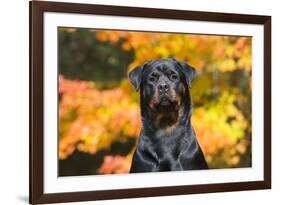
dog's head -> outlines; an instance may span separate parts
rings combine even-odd
[[[141,98],[147,104],[150,109],[162,110],[166,110],[175,109],[183,103],[183,98],[189,98],[189,92],[188,90],[194,77],[195,73],[195,69],[187,64],[183,63],[171,58],[172,59],[166,59],[156,60],[150,61],[132,70],[129,74],[129,79],[137,91],[140,90]]]

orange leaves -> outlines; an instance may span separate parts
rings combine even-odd
[[[131,160],[127,157],[122,156],[118,155],[114,156],[109,155],[104,157],[104,161],[101,167],[100,169],[99,167],[98,173],[103,174],[115,174],[128,173],[130,169],[131,164]]]
[[[115,44],[119,38],[124,39],[123,46],[124,50],[134,49],[136,57],[134,62],[129,67],[130,70],[146,61],[153,59],[162,58],[174,57],[180,60],[188,62],[199,70],[206,69],[225,71],[232,71],[238,69],[244,69],[251,70],[251,41],[250,37],[241,37],[221,36],[203,35],[181,34],[159,33],[142,32],[106,31],[97,31],[97,39],[104,41],[110,41]]]
[[[109,41],[113,43],[116,43],[120,38],[126,40],[123,44],[124,51],[125,50],[136,49],[144,45],[148,45],[151,43],[150,40],[159,38],[159,34],[158,33],[142,32],[119,31],[96,31],[97,35],[97,38],[101,41]]]
[[[59,155],[59,159],[65,159],[76,149],[94,154],[94,153],[103,148],[109,148],[112,143],[117,140],[121,140],[125,138],[138,136],[140,129],[140,116],[137,103],[131,102],[129,95],[120,88],[116,88],[109,90],[99,90],[95,89],[94,84],[88,82],[67,80],[60,76],[60,90],[61,98],[59,106],[60,118],[60,132]]]
[[[128,38],[129,34],[129,32],[117,31],[110,32],[106,31],[102,31],[102,30],[100,31],[95,31],[97,35],[97,39],[99,39],[101,41],[112,41],[110,42],[115,43],[121,38]]]
[[[67,32],[71,33],[77,31],[77,29],[75,28],[70,28],[64,27],[66,28],[62,27],[59,27],[58,30],[60,32]]]
[[[60,131],[59,154],[59,159],[65,159],[77,149],[81,151],[94,154],[99,150],[109,148],[113,142],[132,137],[138,137],[141,127],[141,122],[138,102],[133,100],[129,94],[132,90],[125,89],[127,84],[122,83],[120,87],[107,90],[98,90],[93,83],[73,80],[67,80],[60,76],[59,83],[59,89],[61,97],[59,106],[60,120]],[[233,166],[238,164],[240,160],[239,154],[244,154],[249,142],[242,140],[247,123],[244,117],[234,104],[235,96],[225,93],[216,101],[214,101],[209,105],[195,108],[192,117],[192,123],[203,151],[211,167],[214,167],[218,160],[218,153],[221,153],[222,161],[228,166]],[[127,172],[130,162],[130,157],[112,156],[107,156],[99,172],[104,174]]]
[[[161,33],[95,30],[90,30],[97,35],[89,36],[103,42],[110,42],[109,46],[121,45],[124,51],[131,51],[135,59],[127,66],[120,68],[128,71],[147,61],[154,59],[172,57],[185,62],[195,67],[197,71],[197,79],[193,81],[192,92],[193,101],[195,105],[192,117],[192,122],[201,147],[211,168],[239,167],[244,155],[249,155],[251,144],[251,122],[250,118],[251,92],[251,82],[250,73],[252,65],[252,42],[250,37],[202,35]],[[75,80],[67,80],[60,76],[59,81],[59,91],[60,95],[59,110],[60,124],[59,159],[65,159],[76,150],[86,152],[95,155],[98,151],[110,148],[114,142],[119,141],[123,142],[130,138],[138,137],[141,127],[141,123],[139,107],[139,93],[135,92],[125,77],[117,84],[104,86],[111,89],[101,89],[98,83]],[[126,156],[114,155],[109,152],[104,158],[103,165],[96,171],[103,174],[128,173],[132,154]],[[61,32],[75,33],[76,29],[60,28]],[[130,154],[135,149],[131,147]],[[244,164],[249,165],[250,161]],[[103,61],[103,58],[97,60]]]

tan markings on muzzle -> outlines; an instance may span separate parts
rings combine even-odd
[[[179,94],[173,89],[171,89],[171,92],[172,100],[176,102],[177,104],[176,103],[177,106],[181,104],[181,98]]]
[[[149,103],[150,108],[154,108],[155,106],[155,104],[157,104],[159,100],[159,93],[157,90],[152,98]]]

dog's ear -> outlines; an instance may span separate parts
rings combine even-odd
[[[186,63],[180,62],[175,60],[179,66],[185,77],[186,82],[189,87],[191,87],[191,83],[194,78],[196,74],[196,72],[195,68],[194,68]]]
[[[146,64],[139,66],[135,68],[131,71],[128,73],[128,77],[130,81],[136,90],[137,92],[140,88],[142,77],[143,69],[145,65]]]

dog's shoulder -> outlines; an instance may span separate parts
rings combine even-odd
[[[181,145],[181,151],[182,151],[179,157],[179,159],[181,162],[184,169],[185,170],[208,169],[208,166],[203,153],[200,146],[198,142],[194,131],[191,125],[190,127],[188,127],[187,131],[184,136]]]

